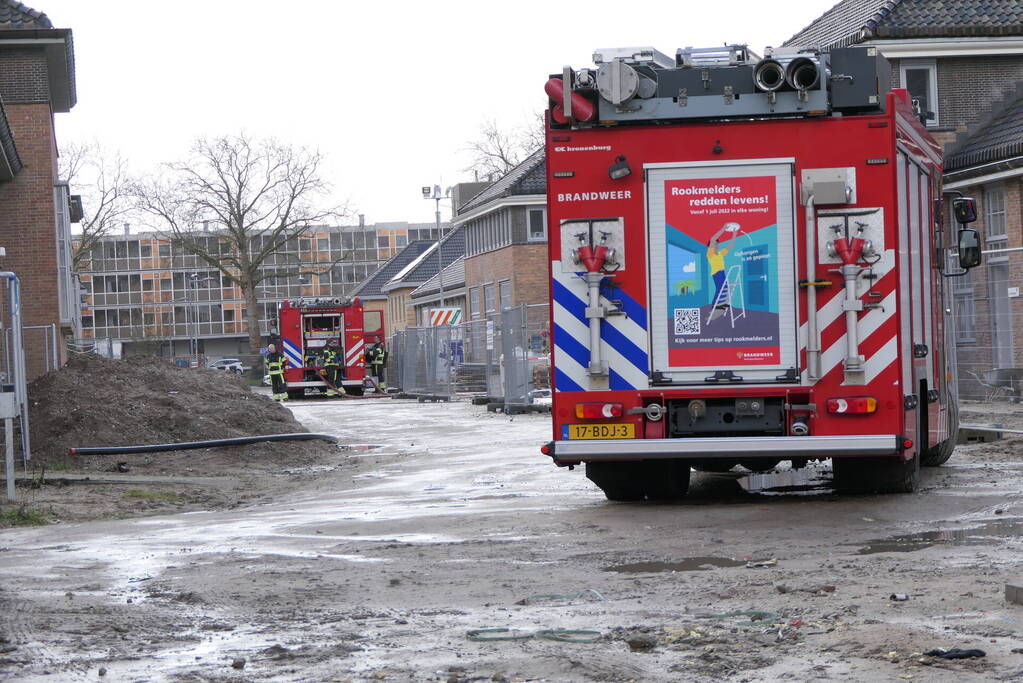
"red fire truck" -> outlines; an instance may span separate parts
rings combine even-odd
[[[955,364],[946,278],[961,274],[981,259],[976,231],[942,226],[941,153],[905,90],[889,90],[890,64],[872,47],[757,55],[739,46],[679,50],[674,59],[650,48],[597,50],[594,67],[552,75],[544,87],[550,99],[546,144],[553,349],[553,440],[541,449],[561,467],[585,463],[587,476],[612,500],[673,499],[687,493],[691,470],[726,471],[737,465],[764,472],[784,460],[800,468],[810,461],[832,458],[836,484],[841,490],[913,491],[922,465],[941,465],[952,453],[957,427]],[[958,223],[972,221],[973,203],[966,197],[953,202]]]
[[[278,310],[278,327],[281,351],[287,359],[284,375],[289,399],[301,398],[307,389],[319,389],[324,392],[329,388],[324,378],[323,353],[330,339],[338,340],[343,362],[341,384],[348,395],[362,396],[367,379],[365,354],[369,345],[384,342],[384,332],[381,311],[365,311],[359,299],[347,300],[336,298],[302,298],[280,302]]]

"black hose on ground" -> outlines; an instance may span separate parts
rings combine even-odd
[[[313,433],[289,433],[200,441],[134,446],[120,446],[69,448],[69,455],[131,454],[227,446],[242,445],[267,441],[305,440],[320,439],[335,443],[339,440],[332,435]]]

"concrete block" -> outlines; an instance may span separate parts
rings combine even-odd
[[[1019,585],[1011,584],[1005,584],[1005,600],[1010,603],[1019,605],[1023,605],[1023,584]]]

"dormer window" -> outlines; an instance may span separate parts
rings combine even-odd
[[[935,60],[931,59],[915,59],[900,61],[900,81],[903,87],[908,90],[911,98],[926,117],[926,126],[933,127],[939,125],[939,118],[937,88],[937,70]]]

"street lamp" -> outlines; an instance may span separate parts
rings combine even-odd
[[[198,299],[195,293],[190,294],[194,289],[198,288],[200,282],[214,281],[216,278],[210,277],[200,278],[198,273],[191,273],[189,277],[188,287],[186,289],[186,300],[190,300],[191,304],[188,308],[192,310],[193,325],[191,343],[191,349],[193,357],[193,367],[199,367],[198,340],[199,332],[198,309]]]
[[[442,272],[444,267],[441,251],[442,230],[441,223],[440,200],[451,198],[451,187],[446,188],[442,194],[440,185],[436,185],[422,187],[423,198],[435,200],[435,216],[437,236],[438,266],[439,264],[438,275],[439,301],[439,307],[444,307],[444,294]]]

